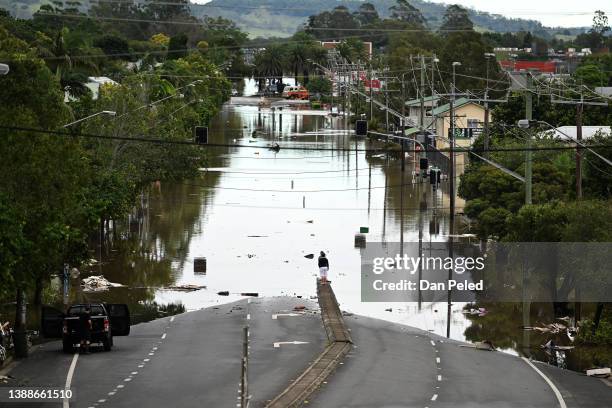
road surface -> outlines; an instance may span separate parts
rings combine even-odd
[[[289,297],[246,300],[183,314],[133,326],[131,336],[115,338],[115,347],[110,353],[95,349],[92,354],[75,357],[62,353],[60,342],[46,343],[28,359],[21,362],[9,373],[15,378],[3,386],[64,387],[72,364],[71,384],[77,396],[68,408],[196,407],[233,408],[238,404],[243,326],[250,325],[250,347],[249,390],[252,397],[251,407],[260,407],[280,393],[322,352],[327,342],[316,302]],[[534,368],[520,358],[499,352],[477,350],[417,329],[359,316],[345,317],[355,347],[323,386],[310,398],[308,406],[319,408],[393,408],[397,407],[444,408],[550,408],[562,406],[554,390]],[[612,400],[612,389],[599,380],[534,362],[535,367],[550,380],[568,408],[605,408]],[[63,407],[62,403],[48,404],[9,404],[7,408],[32,407]],[[306,313],[296,313],[293,308],[300,305],[308,306]]]

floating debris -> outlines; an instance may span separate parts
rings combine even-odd
[[[191,292],[199,290],[204,289],[207,287],[203,285],[189,284],[184,284],[182,285],[178,285],[166,287],[163,289],[171,290],[187,292]]]
[[[109,281],[101,275],[97,276],[91,276],[83,279],[82,282],[83,290],[88,292],[105,291],[111,288],[123,287],[126,286],[118,283],[114,283]]]
[[[196,257],[198,258],[194,258],[194,273],[199,273],[206,274],[207,262],[205,257]]]
[[[308,254],[304,256],[304,257],[308,259],[312,259],[314,258],[314,254]]]
[[[592,376],[596,377],[605,378],[609,377],[611,374],[611,368],[607,367],[603,368],[599,368],[586,370],[586,375],[588,376]]]

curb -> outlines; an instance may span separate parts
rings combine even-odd
[[[325,349],[317,358],[298,378],[276,397],[266,405],[266,408],[289,408],[301,406],[321,385],[335,370],[341,361],[352,349],[352,340],[341,313],[334,293],[330,285],[322,285],[317,280],[317,291],[323,325],[327,334],[329,343]]]

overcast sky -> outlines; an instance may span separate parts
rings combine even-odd
[[[545,26],[563,26],[567,27],[584,26],[591,26],[594,11],[599,9],[605,11],[612,21],[612,0],[584,0],[580,1],[558,0],[428,0],[436,3],[459,4],[479,10],[500,14],[510,17],[540,20]],[[204,4],[212,0],[191,0],[192,2]],[[308,0],[303,0],[302,5],[308,4]],[[368,0],[375,4],[377,0]]]
[[[540,21],[547,26],[564,26],[568,27],[577,26],[591,26],[594,11],[599,9],[605,11],[612,19],[612,0],[584,0],[580,1],[558,0],[450,0],[443,1],[437,0],[428,0],[436,3],[459,4],[479,10],[500,14],[510,17],[534,19]]]

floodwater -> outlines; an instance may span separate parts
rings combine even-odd
[[[447,185],[437,191],[414,175],[414,164],[408,160],[404,178],[403,215],[401,209],[401,175],[399,161],[359,151],[373,146],[369,142],[346,133],[344,119],[284,109],[282,116],[254,106],[227,104],[210,125],[209,143],[218,146],[207,146],[208,164],[198,179],[181,182],[156,184],[142,198],[142,209],[128,220],[121,220],[91,257],[103,260],[83,273],[100,275],[127,286],[100,293],[85,293],[73,282],[73,295],[82,300],[100,300],[129,303],[137,320],[146,320],[151,314],[151,306],[179,303],[192,310],[236,300],[244,292],[257,292],[261,296],[298,295],[307,298],[316,295],[315,281],[318,271],[316,259],[321,250],[328,255],[334,290],[343,310],[421,328],[443,336],[447,334],[447,306],[445,301],[424,303],[366,303],[361,301],[361,266],[360,249],[355,247],[354,237],[361,227],[368,227],[367,242],[399,242],[403,226],[404,242],[418,242],[421,229],[423,242],[447,241],[449,228]],[[462,311],[466,303],[453,303],[450,315],[450,336],[455,339],[472,341],[489,340],[511,353],[526,352],[521,346],[520,308],[497,304],[498,314],[466,316]],[[205,289],[189,292],[167,289],[182,284],[203,285]],[[206,257],[206,274],[195,273],[193,261],[198,257]],[[532,337],[528,342],[542,360],[546,357],[536,349],[542,339]],[[455,231],[467,233],[465,223],[458,218]],[[277,142],[281,148],[277,153],[266,147]],[[513,316],[518,316],[517,326],[509,326]],[[218,296],[220,291],[229,291],[231,296]],[[304,257],[314,253],[314,260]]]

